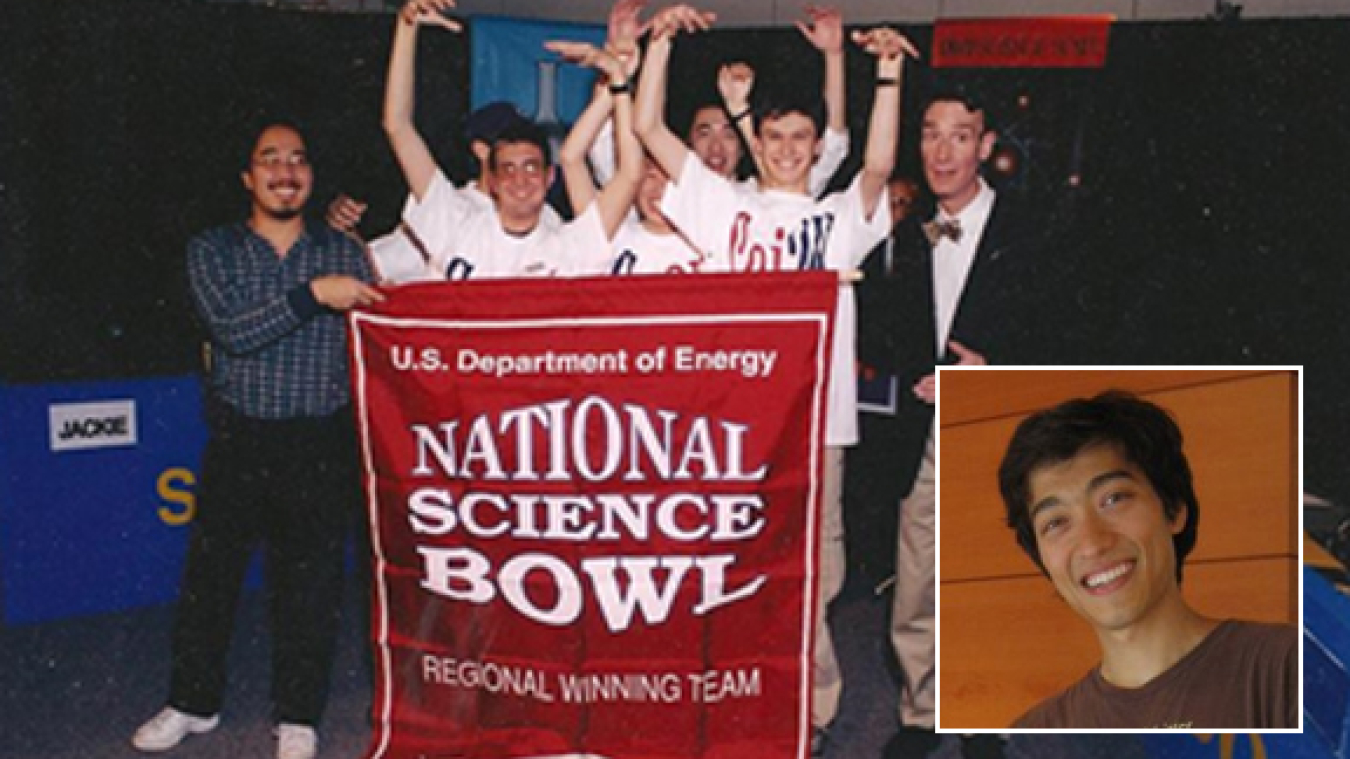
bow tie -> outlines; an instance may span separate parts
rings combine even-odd
[[[959,242],[962,236],[962,231],[959,220],[953,219],[947,220],[935,219],[922,225],[924,233],[932,246],[937,246],[943,237],[949,237],[953,243]]]

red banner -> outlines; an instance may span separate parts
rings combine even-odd
[[[353,315],[353,369],[376,570],[372,618],[376,685],[369,759],[575,757],[615,759],[777,759],[808,755],[810,660],[816,569],[816,520],[832,313],[838,285],[834,272],[431,284],[398,288],[380,308]]]
[[[1112,16],[1087,16],[1001,19],[939,20],[936,25],[932,50],[933,67],[938,68],[1098,68],[1105,66]]]

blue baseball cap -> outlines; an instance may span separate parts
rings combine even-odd
[[[470,142],[481,140],[490,143],[507,128],[520,123],[530,123],[529,119],[522,115],[513,104],[507,101],[494,101],[475,110],[467,118],[465,124],[465,133]]]

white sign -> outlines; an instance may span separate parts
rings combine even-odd
[[[135,400],[120,400],[80,403],[53,404],[49,408],[49,432],[51,451],[59,451],[114,447],[133,446],[137,444],[137,429]]]

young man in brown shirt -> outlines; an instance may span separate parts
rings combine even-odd
[[[1017,429],[1001,463],[999,477],[1009,525],[1021,546],[1054,584],[1059,595],[1095,629],[1103,661],[1078,682],[1019,717],[1013,727],[1061,729],[1096,728],[1265,729],[1299,727],[1299,634],[1296,626],[1213,619],[1200,614],[1187,603],[1180,591],[1183,563],[1196,542],[1199,510],[1179,427],[1164,409],[1126,393],[1111,391],[1089,399],[1072,400],[1027,418]]]

